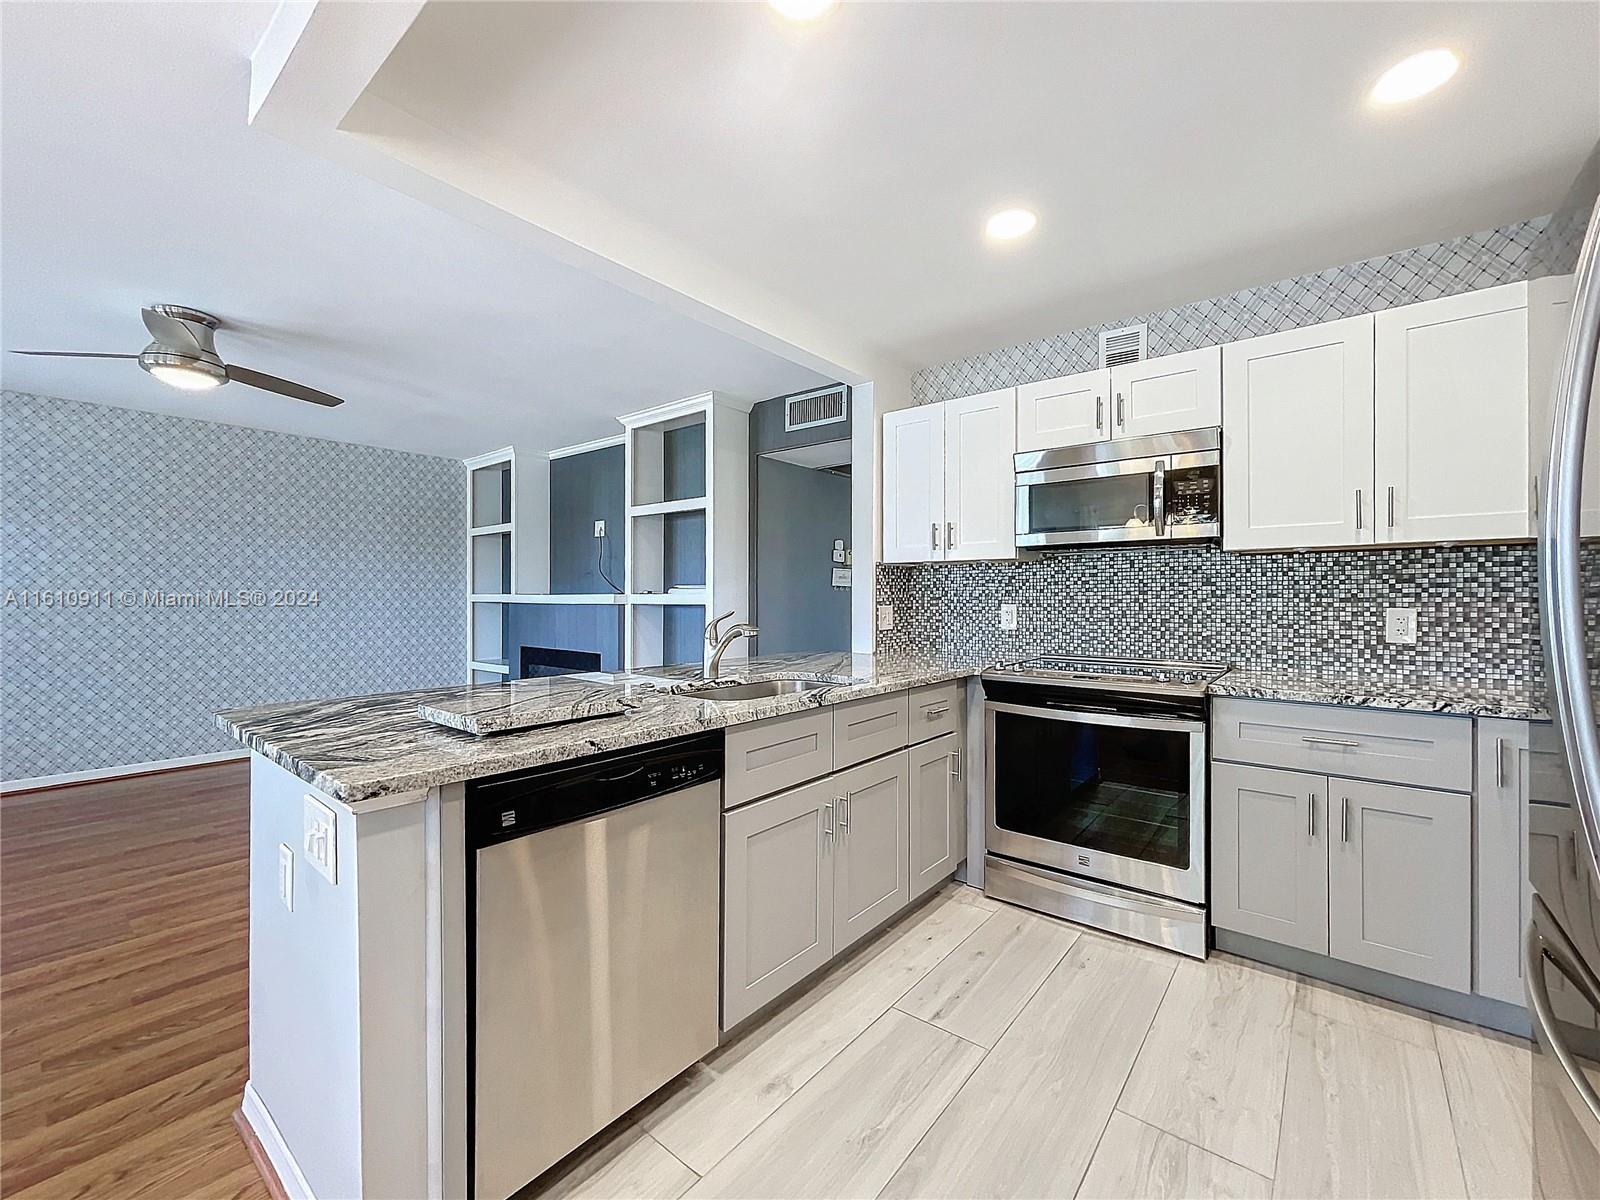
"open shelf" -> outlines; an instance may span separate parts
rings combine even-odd
[[[563,594],[475,593],[469,596],[469,600],[475,603],[529,604],[544,605],[589,605],[620,606],[627,602],[627,598],[622,593],[603,593]]]
[[[709,601],[708,593],[702,588],[656,593],[630,593],[627,598],[628,603],[638,605],[692,605],[705,606]]]
[[[662,501],[657,503],[634,505],[629,508],[629,517],[643,517],[678,513],[697,512],[705,511],[707,507],[707,498],[702,496],[683,499]]]
[[[510,533],[512,529],[512,522],[504,522],[497,524],[470,528],[470,536],[479,536]]]
[[[470,668],[474,670],[502,674],[509,674],[509,664],[504,660],[472,660],[469,664]]]

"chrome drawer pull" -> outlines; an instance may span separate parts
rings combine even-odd
[[[1357,740],[1340,739],[1314,736],[1302,736],[1301,740],[1306,743],[1314,745],[1321,745],[1354,748],[1358,747],[1362,744]]]
[[[949,704],[945,704],[934,707],[929,707],[924,710],[925,719],[933,719],[937,717],[945,715],[949,710]]]

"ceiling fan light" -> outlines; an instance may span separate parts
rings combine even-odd
[[[223,381],[205,372],[189,367],[166,365],[158,365],[148,368],[150,374],[165,384],[182,390],[195,391],[209,390],[219,386]]]

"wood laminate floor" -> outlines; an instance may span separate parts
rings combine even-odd
[[[1199,963],[989,901],[973,889],[951,885],[649,1101],[524,1193],[528,1197],[1243,1197],[1515,1197],[1528,1195],[1530,1184],[1529,1044],[1221,954]]]
[[[268,1194],[229,1118],[239,1104],[246,1074],[248,765],[233,763],[6,797],[0,803],[0,1192],[9,1200],[103,1197],[185,1200],[190,1197],[266,1199]]]

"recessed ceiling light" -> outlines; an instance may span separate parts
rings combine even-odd
[[[818,18],[835,6],[836,0],[769,0],[770,7],[788,20],[800,23],[809,22]]]
[[[1037,223],[1037,215],[1026,209],[1017,208],[998,211],[991,215],[986,222],[985,231],[988,237],[995,240],[1009,241],[1022,237],[1034,229]]]
[[[1460,60],[1453,51],[1440,47],[1414,54],[1393,66],[1381,76],[1371,90],[1370,96],[1373,102],[1382,105],[1399,104],[1418,98],[1434,90],[1449,80],[1459,68]]]

